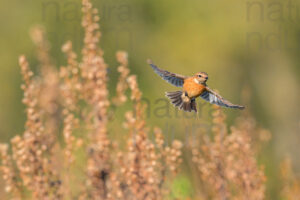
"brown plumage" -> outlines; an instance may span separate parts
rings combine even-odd
[[[196,103],[195,99],[199,96],[210,103],[225,107],[233,108],[244,109],[244,106],[233,104],[209,88],[207,86],[206,82],[208,79],[208,74],[204,72],[197,73],[193,76],[189,77],[169,72],[161,69],[154,65],[151,60],[148,60],[148,64],[152,67],[155,72],[165,80],[175,86],[184,88],[181,90],[183,91],[167,92],[166,91],[166,95],[170,100],[175,107],[180,107],[178,108],[189,112],[193,111],[197,112]]]

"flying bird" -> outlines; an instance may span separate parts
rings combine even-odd
[[[166,92],[166,95],[170,100],[174,106],[185,111],[191,112],[192,111],[197,112],[196,99],[198,97],[200,97],[209,103],[214,104],[225,107],[232,108],[243,109],[246,107],[239,105],[233,104],[208,87],[206,83],[208,79],[208,74],[205,72],[201,72],[197,73],[193,76],[185,76],[169,72],[165,70],[159,68],[153,64],[151,60],[147,60],[148,64],[151,66],[155,73],[157,73],[161,78],[165,80],[169,83],[177,87],[182,87],[182,91]]]

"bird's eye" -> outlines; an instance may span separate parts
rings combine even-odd
[[[200,75],[198,75],[198,77],[203,77]]]

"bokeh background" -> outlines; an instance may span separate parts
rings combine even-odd
[[[286,157],[290,157],[296,174],[300,174],[300,86],[300,0],[283,1],[251,0],[240,1],[226,0],[206,1],[192,0],[188,1],[160,0],[103,0],[92,2],[99,10],[102,34],[101,45],[105,53],[104,57],[109,65],[110,86],[113,95],[118,76],[115,54],[116,50],[126,50],[129,55],[129,65],[132,72],[138,75],[138,80],[149,108],[148,123],[159,126],[173,137],[185,139],[182,133],[186,126],[198,121],[176,116],[172,108],[169,116],[162,113],[164,92],[177,89],[162,81],[147,65],[145,59],[150,58],[160,67],[176,73],[187,75],[203,70],[209,74],[208,86],[217,89],[226,98],[235,103],[245,103],[248,111],[252,113],[261,127],[268,129],[272,132],[272,140],[263,147],[259,157],[259,163],[264,165],[267,178],[267,199],[277,199],[281,182],[278,173],[280,161]],[[61,51],[62,44],[68,40],[73,41],[75,51],[79,53],[82,45],[83,30],[81,28],[81,2],[77,0],[31,0],[27,1],[11,0],[1,3],[0,10],[0,109],[0,142],[6,142],[16,134],[21,134],[24,129],[24,107],[21,102],[22,94],[20,87],[21,79],[18,63],[18,56],[23,53],[27,56],[34,71],[38,71],[34,46],[29,35],[30,27],[39,24],[45,27],[51,46],[51,52],[57,67],[67,63]],[[183,171],[177,186],[184,193],[193,193],[187,178],[189,171]],[[226,110],[228,125],[232,124],[241,111]],[[204,113],[197,119],[205,122],[209,116]],[[251,99],[244,101],[243,94],[246,89]],[[121,123],[116,122],[115,129],[122,129]],[[122,110],[117,118],[123,121]],[[176,124],[176,130],[172,129]]]

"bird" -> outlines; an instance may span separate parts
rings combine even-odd
[[[152,68],[156,74],[158,74],[161,78],[165,80],[169,83],[177,87],[182,87],[181,91],[166,92],[166,97],[168,97],[173,105],[181,110],[188,112],[193,111],[197,113],[196,98],[200,97],[209,103],[224,107],[236,109],[242,109],[246,108],[243,106],[234,104],[225,99],[220,95],[216,92],[209,88],[206,83],[208,79],[208,74],[205,72],[199,72],[192,76],[185,76],[167,71],[159,68],[148,58],[147,62]]]

